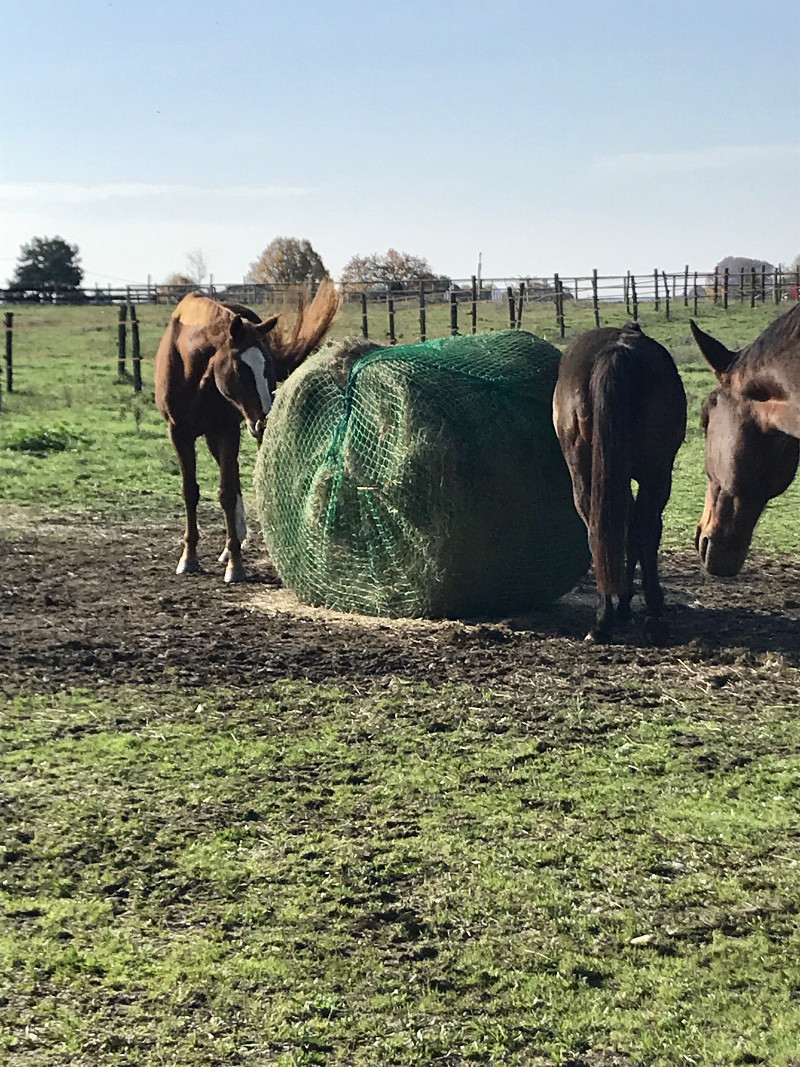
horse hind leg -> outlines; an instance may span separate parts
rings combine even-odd
[[[632,491],[629,500],[625,571],[626,581],[626,591],[619,596],[615,619],[623,627],[628,625],[632,619],[631,603],[633,598],[635,573],[638,559],[638,535],[636,527],[636,517],[634,497]]]
[[[243,499],[240,492],[237,498],[235,507],[234,518],[234,522],[240,545],[244,545],[247,535],[246,515]],[[226,536],[226,543],[218,559],[218,563],[227,563],[231,560],[230,539]]]
[[[243,502],[241,492],[238,458],[239,446],[239,428],[237,424],[235,433],[206,435],[207,444],[219,467],[220,476],[219,500],[225,518],[226,530],[226,542],[218,561],[226,564],[224,581],[229,584],[246,581],[247,577],[242,558],[241,547],[246,535],[246,527]]]
[[[613,596],[602,593],[598,593],[598,604],[595,623],[594,627],[586,634],[585,641],[589,643],[607,643],[611,640],[613,631],[614,613]]]
[[[662,514],[668,500],[671,486],[671,479],[667,478],[665,483],[660,482],[640,488],[636,503],[636,520],[646,612],[644,630],[646,639],[655,645],[665,644],[669,636],[669,627],[663,616],[665,599],[659,576],[658,555],[662,531]]]

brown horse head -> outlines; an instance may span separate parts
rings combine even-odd
[[[275,367],[267,336],[277,323],[277,315],[257,324],[235,314],[221,329],[221,336],[217,342],[216,353],[210,361],[207,373],[212,373],[217,388],[222,396],[240,412],[251,435],[260,443],[277,383]]]
[[[702,406],[702,422],[706,443],[705,464],[708,481],[704,509],[696,531],[695,543],[705,570],[714,575],[730,577],[739,573],[747,555],[756,524],[769,500],[786,491],[797,471],[800,443],[792,433],[794,414],[779,376],[763,356],[763,348],[758,341],[739,352],[733,352],[691,323],[691,328],[697,344],[717,376],[718,384]]]

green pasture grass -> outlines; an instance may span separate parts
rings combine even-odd
[[[135,395],[129,377],[117,378],[117,309],[113,307],[16,307],[14,343],[15,392],[0,397],[0,500],[82,509],[120,518],[147,511],[179,518],[181,509],[179,468],[153,401],[152,360],[171,310],[168,306],[139,306],[144,390]],[[678,302],[672,305],[670,320],[647,304],[639,310],[643,328],[672,352],[684,378],[689,399],[689,424],[686,442],[677,458],[672,497],[665,515],[664,546],[672,548],[691,546],[704,499],[703,440],[699,425],[700,405],[714,384],[713,374],[700,359],[688,325],[693,309]],[[733,350],[753,339],[785,307],[732,305],[728,311],[700,304],[698,321]],[[769,507],[756,532],[754,547],[800,552],[800,526],[794,521],[800,488],[793,487]],[[592,307],[567,303],[565,340],[560,339],[551,302],[526,304],[522,325],[560,345],[595,324]],[[216,501],[217,471],[201,440],[198,450],[200,488],[207,500]],[[361,326],[360,306],[351,302],[342,309],[331,333],[334,339],[354,334]],[[506,328],[508,315],[504,305],[481,303],[478,330]],[[418,309],[410,305],[397,315],[399,341],[418,338]],[[428,307],[429,336],[449,334],[449,306],[441,304]],[[248,498],[256,449],[245,433],[242,440],[242,472]],[[620,325],[628,319],[625,305],[602,305],[603,325]],[[383,308],[370,306],[370,335],[385,340]],[[468,329],[467,305],[460,305],[460,327]]]
[[[721,696],[646,693],[632,681],[613,704],[595,700],[558,701],[547,691],[484,693],[453,687],[437,690],[399,680],[391,688],[359,694],[298,683],[277,683],[258,694],[108,690],[2,699],[0,767],[5,828],[0,857],[0,1047],[13,1065],[266,1064],[294,1065],[573,1064],[796,1064],[800,1055],[800,886],[796,845],[800,795],[800,721],[793,706],[760,707],[754,716]]]

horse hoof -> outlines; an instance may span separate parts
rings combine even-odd
[[[587,633],[584,639],[585,643],[596,644],[603,644],[611,642],[611,631],[594,628]]]
[[[175,572],[177,575],[202,573],[203,569],[199,561],[195,558],[186,559],[181,558]]]
[[[652,644],[658,646],[666,643],[669,636],[669,628],[667,623],[661,618],[646,618],[644,625],[644,634],[646,639]]]
[[[247,575],[245,569],[241,564],[235,565],[231,562],[229,562],[225,572],[224,581],[228,584],[233,584],[243,582],[247,580]]]

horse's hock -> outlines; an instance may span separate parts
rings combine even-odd
[[[585,527],[574,509],[570,479],[551,423],[551,406],[560,353],[554,346],[522,330],[391,347],[355,343],[326,347],[300,367],[279,390],[256,465],[255,482],[257,506],[267,548],[282,579],[304,602],[337,610],[395,617],[448,617],[504,614],[550,603],[572,588],[586,571],[590,562]]]

